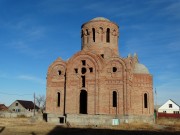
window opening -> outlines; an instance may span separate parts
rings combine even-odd
[[[86,28],[87,38],[87,44],[89,41],[89,33],[87,29]]]
[[[85,87],[85,76],[81,76],[82,78],[82,87]]]
[[[117,107],[117,92],[115,91],[113,91],[113,107]]]
[[[84,66],[81,70],[81,73],[84,74],[86,73],[86,68]]]
[[[172,104],[169,104],[169,108],[172,108]]]
[[[101,40],[102,43],[103,41],[103,28],[101,26],[100,28]]]
[[[148,108],[148,104],[147,97],[147,93],[145,93],[144,96],[144,108]]]
[[[111,29],[107,28],[106,35],[106,42],[108,42],[109,44],[110,40],[110,30]]]
[[[84,60],[82,60],[82,65],[86,66],[84,65],[86,65],[86,61]]]
[[[93,68],[91,68],[93,67],[89,68],[90,73],[94,72],[93,71]]]
[[[18,106],[18,103],[16,103],[16,106]]]
[[[94,28],[92,29],[93,33],[93,42],[95,42],[95,29]]]
[[[104,54],[101,54],[101,57],[104,58]]]
[[[78,74],[78,69],[77,68],[74,69],[76,74],[77,72]]]
[[[61,75],[61,70],[58,70],[58,75]]]
[[[59,121],[62,125],[64,122],[64,117],[59,117]]]
[[[117,68],[115,67],[113,67],[113,72],[116,72],[117,70]]]
[[[174,114],[179,114],[179,111],[173,111]]]
[[[83,30],[81,30],[81,39],[83,36]]]
[[[58,92],[57,95],[58,96],[57,99],[57,106],[60,107],[60,92]]]

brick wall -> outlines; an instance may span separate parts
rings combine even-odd
[[[152,76],[148,73],[134,73],[135,64],[138,63],[138,59],[136,55],[134,57],[130,56],[126,58],[120,58],[118,51],[118,40],[119,34],[118,27],[116,24],[106,20],[97,20],[95,21],[91,21],[82,25],[82,31],[81,35],[82,41],[82,50],[73,55],[68,61],[64,61],[59,58],[55,61],[49,67],[47,77],[47,88],[46,93],[47,97],[46,102],[46,112],[51,113],[63,115],[66,114],[80,114],[80,110],[83,108],[87,114],[91,115],[95,115],[99,114],[104,115],[134,115],[153,116],[154,110],[153,91],[152,80]],[[110,40],[108,43],[106,40],[106,34],[108,27],[110,30]],[[116,94],[116,106],[113,106],[113,92],[117,93]],[[60,107],[57,106],[58,102],[58,98],[57,93],[60,92]],[[96,30],[94,36],[92,29]],[[86,100],[87,97],[87,103],[80,102]],[[83,90],[86,94],[82,96]],[[82,107],[85,103],[85,108]],[[139,69],[138,72],[142,72]]]

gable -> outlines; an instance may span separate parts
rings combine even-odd
[[[174,102],[171,100],[169,100],[159,108],[159,110],[166,109],[180,109],[179,105],[178,105]]]

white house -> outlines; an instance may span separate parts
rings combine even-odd
[[[158,113],[162,113],[175,114],[179,114],[180,112],[180,106],[172,100],[170,99],[158,109]]]

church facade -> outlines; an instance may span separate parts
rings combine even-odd
[[[131,122],[136,121],[153,122],[154,107],[153,90],[153,80],[152,76],[144,65],[140,63],[136,54],[133,56],[129,55],[125,58],[123,58],[119,55],[118,48],[119,28],[117,24],[103,17],[97,17],[82,25],[81,28],[81,50],[72,56],[69,60],[65,61],[60,58],[56,60],[49,66],[47,74],[46,99],[46,107],[47,121],[56,121],[62,123],[67,122],[71,124],[83,125],[94,124],[105,124],[107,125],[112,123],[112,119],[116,118],[122,122]]]

